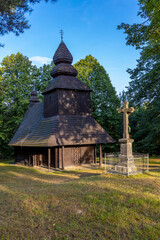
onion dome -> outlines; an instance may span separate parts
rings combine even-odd
[[[61,41],[61,42],[53,57],[53,61],[55,65],[53,69],[50,74],[53,78],[57,76],[62,75],[77,76],[77,71],[71,64],[73,60],[73,58],[70,52],[63,41]]]
[[[55,53],[53,57],[53,61],[56,66],[59,63],[67,63],[71,64],[73,60],[73,58],[70,52],[63,41],[61,41],[61,42]]]
[[[43,92],[43,94],[47,94],[46,93],[54,90],[55,89],[70,89],[77,90],[92,91],[87,86],[78,79],[76,77],[78,74],[77,70],[71,65],[73,60],[73,58],[70,52],[63,41],[63,39],[62,39],[53,57],[53,61],[55,65],[50,73],[53,79]]]
[[[34,90],[32,90],[30,100],[30,105],[28,106],[33,106],[34,104],[39,102],[38,98],[37,97],[37,92],[34,88]]]
[[[66,75],[73,76],[77,76],[78,72],[77,71],[73,66],[66,63],[58,63],[60,64],[56,65],[55,66],[51,72],[50,75],[53,77],[55,77],[59,75]]]

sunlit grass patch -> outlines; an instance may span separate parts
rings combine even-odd
[[[156,240],[160,239],[160,226],[159,222],[160,214],[160,164],[156,163],[156,168],[152,166],[155,159],[151,163],[151,171],[147,173],[128,177],[120,175],[105,173],[103,168],[93,169],[86,169],[49,172],[34,168],[14,166],[4,163],[0,163],[0,239],[14,239],[18,240],[25,239],[87,239],[102,239],[106,240],[111,239],[115,240],[122,239],[126,240],[131,239],[135,240],[150,239]]]

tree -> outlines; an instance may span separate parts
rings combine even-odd
[[[36,74],[35,79],[36,79],[35,83],[35,87],[37,91],[39,99],[42,100],[43,98],[42,93],[44,89],[48,86],[52,79],[51,75],[50,74],[50,73],[53,68],[53,63],[49,64],[44,64],[43,66],[38,68]]]
[[[109,76],[104,69],[93,56],[89,55],[84,59],[82,59],[74,65],[78,72],[78,78],[94,91],[91,93],[91,97],[92,111],[94,117],[111,136],[117,140],[119,139],[120,125],[120,116],[117,111],[117,108],[120,107],[120,101],[113,86],[112,85]],[[109,150],[115,150],[115,149],[113,145],[109,147]]]
[[[4,58],[1,64],[0,71],[0,100],[1,104],[0,109],[1,129],[0,144],[1,152],[4,156],[11,153],[11,149],[8,145],[8,143],[12,137],[21,122],[25,112],[27,110],[29,103],[30,93],[33,88],[34,84],[34,76],[37,71],[36,67],[32,65],[28,58],[19,53],[15,54],[17,55],[13,54]]]
[[[0,3],[0,35],[2,35],[2,36],[9,33],[9,32],[13,32],[14,34],[18,36],[19,34],[24,32],[24,30],[30,28],[30,26],[28,22],[28,20],[26,20],[25,15],[27,13],[31,13],[33,9],[32,10],[31,5],[36,4],[34,3],[38,3],[42,0],[1,0]],[[51,0],[49,1],[54,2],[57,0]],[[46,1],[44,2],[48,2],[49,0],[44,0]],[[1,43],[0,46],[3,46]]]
[[[0,129],[1,127],[0,136],[0,153],[1,157],[7,157],[12,154],[12,148],[8,146],[9,141],[10,141],[20,124],[23,118],[25,113],[29,106],[30,93],[34,88],[37,90],[39,99],[42,100],[42,96],[41,92],[44,90],[51,80],[50,73],[51,68],[52,70],[52,64],[41,67],[39,69],[35,66],[33,66],[31,61],[29,61],[28,57],[24,56],[19,53],[13,54],[4,58],[1,63],[0,72]]]
[[[120,23],[122,24],[118,26],[118,29],[124,29],[125,34],[127,34],[126,41],[127,39],[126,44],[134,46],[138,49],[142,49],[147,46],[151,46],[150,47],[149,49],[145,48],[150,52],[156,54],[157,50],[159,50],[160,44],[159,39],[160,41],[160,2],[156,0],[138,0],[139,6],[139,11],[137,15],[138,15],[143,19],[144,19],[142,23],[138,24],[134,24],[130,25],[131,24]]]
[[[133,24],[131,25],[122,23],[122,24],[118,26],[118,29],[123,29],[127,35],[126,40],[127,40],[126,44],[131,45],[136,47],[136,49],[140,49],[140,58],[137,62],[137,65],[135,69],[129,69],[127,70],[130,75],[131,81],[127,89],[126,95],[131,104],[135,106],[136,110],[132,117],[131,124],[135,130],[133,134],[136,141],[135,148],[142,151],[146,151],[152,153],[159,154],[160,140],[159,134],[160,124],[160,57],[160,2],[156,0],[138,0],[140,9],[138,15],[145,20],[140,24]]]

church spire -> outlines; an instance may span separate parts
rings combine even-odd
[[[73,60],[73,58],[70,52],[65,44],[63,40],[63,34],[62,32],[61,41],[53,57],[54,66],[50,74],[53,78],[53,79],[43,92],[43,94],[45,94],[55,89],[70,89],[79,90],[90,91],[92,90],[88,87],[78,79],[76,77],[78,74],[77,70],[71,65]]]
[[[62,40],[58,47],[53,57],[53,61],[55,65],[59,63],[67,63],[71,64],[73,60],[73,58],[70,52],[63,41]]]
[[[34,104],[39,102],[39,99],[37,97],[37,92],[34,88],[34,90],[32,90],[30,100],[30,106],[29,104],[30,107],[34,105]]]
[[[77,71],[71,64],[73,60],[73,58],[70,52],[63,41],[61,41],[61,42],[53,57],[53,61],[55,65],[52,71],[51,70],[51,75],[53,78],[57,76],[63,75],[72,76],[77,76]]]

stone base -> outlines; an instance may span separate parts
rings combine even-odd
[[[114,170],[117,172],[125,174],[133,174],[137,172],[137,167],[136,167],[133,159],[127,159],[127,157],[123,158],[122,158],[120,154],[119,161],[118,165],[116,165]]]
[[[114,170],[117,172],[125,174],[133,174],[137,172],[137,168],[135,167],[127,167],[116,165]]]
[[[120,158],[125,158],[129,159],[127,158],[132,158],[132,143],[135,141],[132,139],[121,139],[119,140],[120,144]]]

